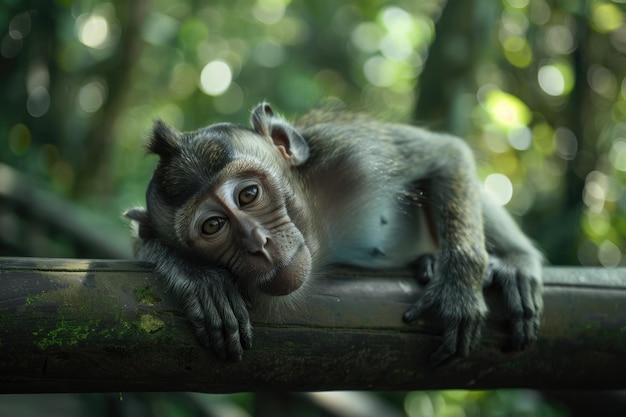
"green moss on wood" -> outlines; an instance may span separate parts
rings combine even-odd
[[[73,346],[87,339],[95,330],[99,324],[99,320],[90,320],[86,323],[76,323],[62,319],[57,322],[56,327],[52,330],[46,331],[42,328],[32,333],[36,337],[35,344],[41,349],[47,349],[51,347]]]
[[[140,319],[140,327],[146,332],[150,333],[154,333],[162,329],[166,325],[163,321],[156,317],[150,314],[143,314]]]
[[[142,304],[151,307],[161,302],[161,300],[156,294],[154,290],[151,286],[140,287],[135,289],[135,296],[137,301]]]

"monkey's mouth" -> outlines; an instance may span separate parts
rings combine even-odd
[[[260,286],[260,291],[266,294],[274,296],[282,296],[290,294],[300,288],[309,277],[312,267],[312,260],[310,252],[307,246],[303,243],[294,254],[293,257],[284,264],[277,267],[272,277]]]

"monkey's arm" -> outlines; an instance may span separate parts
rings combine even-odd
[[[139,259],[151,262],[155,265],[155,271],[163,277],[169,289],[183,307],[200,342],[217,353],[220,357],[233,361],[241,361],[244,350],[251,347],[252,337],[252,328],[245,303],[235,286],[232,278],[227,271],[218,269],[207,269],[181,258],[167,246],[155,239],[141,240],[137,255]]]
[[[503,207],[496,205],[484,191],[482,194],[484,225],[487,249],[489,254],[489,262],[484,282],[484,287],[496,286],[502,290],[504,301],[507,307],[510,325],[510,337],[504,351],[521,351],[537,339],[540,325],[540,318],[543,308],[541,267],[544,259],[541,254],[524,234]],[[421,283],[426,285],[433,279],[437,256],[433,254],[423,255],[418,261],[416,272]]]
[[[434,143],[427,144],[433,152],[421,155],[421,166],[427,172],[420,172],[415,184],[416,189],[424,190],[428,200],[427,209],[431,210],[435,223],[439,248],[432,270],[433,277],[427,284],[423,295],[405,314],[403,318],[407,322],[415,320],[427,310],[434,310],[444,321],[443,343],[430,357],[431,363],[436,366],[456,357],[466,357],[479,340],[487,311],[482,291],[484,275],[487,267],[487,255],[484,236],[480,189],[480,184],[476,176],[473,156],[466,144],[455,138],[444,136],[433,138]]]

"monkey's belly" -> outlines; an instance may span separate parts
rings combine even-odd
[[[352,216],[339,224],[347,225],[341,231],[333,232],[336,237],[330,255],[332,264],[348,265],[374,269],[398,268],[407,266],[421,255],[438,251],[435,240],[431,235],[426,223],[426,216],[422,209],[414,206],[391,207],[386,210],[373,210],[361,212],[359,216]]]

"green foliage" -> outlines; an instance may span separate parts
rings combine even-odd
[[[405,411],[408,417],[463,416],[471,417],[476,416],[497,416],[520,417],[524,416],[563,417],[568,415],[546,404],[537,392],[524,390],[473,391],[457,390],[455,391],[426,391],[414,392],[407,395],[404,402]]]
[[[480,156],[480,170],[486,185],[515,214],[523,218],[526,227],[553,262],[613,265],[623,264],[626,202],[623,191],[626,180],[626,100],[625,75],[626,29],[622,3],[609,1],[573,2],[530,0],[446,2],[442,0],[379,2],[291,2],[287,0],[245,0],[202,3],[189,0],[140,2],[80,0],[51,2],[6,2],[0,13],[3,103],[0,118],[0,160],[37,177],[58,192],[108,216],[117,216],[122,209],[140,202],[155,160],[141,157],[144,140],[154,119],[161,118],[180,129],[190,130],[221,120],[247,123],[249,109],[258,101],[269,100],[285,114],[297,116],[328,97],[339,98],[353,108],[368,111],[386,119],[422,123],[467,137]]]

